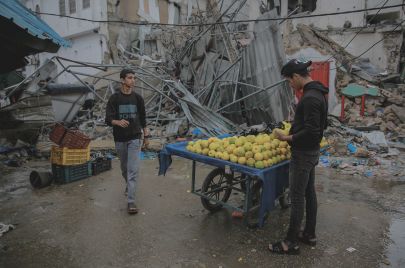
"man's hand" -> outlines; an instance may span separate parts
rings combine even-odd
[[[118,126],[124,128],[128,127],[129,126],[129,122],[127,120],[123,119],[119,120],[112,120],[112,125]]]
[[[281,130],[277,129],[275,129],[274,132],[276,138],[282,141],[292,141],[292,135],[284,135],[284,134]]]

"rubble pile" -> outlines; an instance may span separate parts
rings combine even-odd
[[[353,128],[348,127],[342,123],[336,117],[330,116],[330,125],[325,132],[329,145],[327,149],[322,152],[319,165],[325,167],[336,168],[340,173],[348,175],[358,175],[368,177],[376,177],[390,180],[403,179],[405,176],[405,163],[399,149],[405,149],[402,143],[393,142],[386,138],[386,134],[380,130],[364,131],[357,130]]]
[[[206,12],[192,11],[188,20],[192,27],[173,27],[154,25],[141,25],[121,28],[109,44],[112,55],[113,64],[92,64],[56,57],[44,63],[36,72],[19,83],[0,91],[0,123],[1,130],[0,157],[4,160],[15,159],[10,150],[18,151],[17,140],[29,144],[40,157],[48,155],[52,144],[49,140],[49,133],[55,122],[63,122],[66,127],[77,129],[92,139],[91,146],[94,150],[110,150],[114,148],[111,129],[104,124],[105,106],[108,98],[120,88],[119,71],[124,67],[133,69],[136,74],[136,90],[145,100],[148,127],[152,136],[148,150],[159,151],[165,143],[189,137],[217,136],[223,134],[240,133],[250,126],[291,120],[294,98],[280,74],[280,68],[286,60],[285,52],[293,51],[288,45],[284,50],[283,44],[297,44],[301,47],[314,46],[322,55],[333,56],[336,64],[336,81],[332,95],[336,101],[329,111],[331,115],[331,124],[326,133],[331,145],[327,152],[329,157],[359,157],[367,159],[367,165],[381,163],[386,159],[395,158],[395,149],[404,149],[405,133],[405,84],[399,83],[399,76],[381,72],[367,61],[353,56],[326,35],[309,26],[296,25],[301,38],[298,42],[282,40],[279,21],[271,20],[279,16],[275,10],[261,8],[259,20],[255,22],[221,23],[245,18],[247,1],[233,1],[220,9],[215,1],[208,1]],[[57,66],[62,67],[62,73],[71,73],[74,84],[59,85],[53,81],[59,76]],[[77,70],[77,65],[98,71],[87,74]],[[339,166],[336,161],[332,164],[329,158],[328,166]],[[361,92],[356,95],[345,94],[356,90]],[[385,159],[376,159],[385,153]],[[357,166],[366,166],[361,160]],[[19,135],[30,132],[29,137]],[[284,38],[294,38],[291,34]]]

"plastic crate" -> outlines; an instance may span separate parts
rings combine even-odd
[[[90,138],[79,131],[69,130],[67,130],[60,144],[61,147],[66,147],[72,149],[83,149],[87,148],[91,140]]]
[[[59,145],[60,145],[64,137],[67,130],[64,126],[58,123],[56,123],[49,135],[50,140]]]
[[[50,140],[62,147],[66,147],[72,149],[86,149],[89,144],[91,140],[88,136],[84,134],[77,130],[74,130],[66,129],[62,124],[56,123],[49,136]]]
[[[111,159],[106,159],[100,158],[91,162],[92,168],[92,175],[95,175],[100,174],[100,173],[111,169],[112,166]]]
[[[86,178],[90,176],[91,176],[92,171],[91,166],[91,162],[88,162],[83,164],[77,165],[67,166],[52,164],[52,171],[53,177],[55,182],[60,184],[67,183],[75,181]]]
[[[51,162],[52,164],[63,165],[75,165],[82,164],[90,160],[90,149],[89,145],[86,149],[71,149],[64,147],[52,146],[51,153]]]

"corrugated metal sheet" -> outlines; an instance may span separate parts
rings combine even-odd
[[[0,0],[0,16],[1,16],[13,21],[17,25],[31,34],[31,35],[41,39],[50,39],[54,43],[60,46],[69,47],[71,43],[64,39],[57,33],[47,24],[33,13],[16,0]]]
[[[282,43],[282,39],[279,26],[277,21],[260,21],[255,24],[255,38],[250,44],[242,53],[242,61],[239,76],[239,81],[245,83],[258,86],[264,88],[283,79],[280,74],[281,68],[285,62],[285,55]],[[291,90],[283,84],[251,97],[241,103],[235,104],[224,111],[234,122],[243,121],[242,115],[246,117],[249,125],[258,124],[264,122],[275,122],[287,119],[289,112],[289,107],[293,100],[293,95]],[[239,86],[238,98],[245,96],[257,90],[251,87],[245,86]],[[260,19],[278,17],[277,12],[273,10],[260,17]],[[243,111],[238,113],[237,111]]]
[[[179,103],[190,123],[199,128],[205,134],[209,136],[216,136],[228,133],[237,132],[239,129],[234,123],[207,107],[201,105],[197,99],[185,88],[183,84],[176,82],[171,88],[172,92],[175,96],[179,96],[181,92],[182,97],[177,99]]]

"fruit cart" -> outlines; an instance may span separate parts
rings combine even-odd
[[[220,159],[192,152],[187,149],[187,142],[178,142],[180,143],[169,144],[165,146],[159,155],[159,175],[164,175],[172,162],[171,157],[173,155],[185,158],[192,161],[191,179],[191,193],[195,194],[201,197],[202,206],[212,212],[219,211],[223,206],[243,213],[244,224],[251,227],[262,227],[268,214],[275,206],[277,201],[283,208],[288,207],[288,187],[289,161],[287,160],[263,169],[259,169]],[[215,167],[206,177],[200,187],[196,185],[196,172],[197,162],[206,164]],[[240,206],[231,205],[228,201],[233,190],[244,194],[244,204]]]

